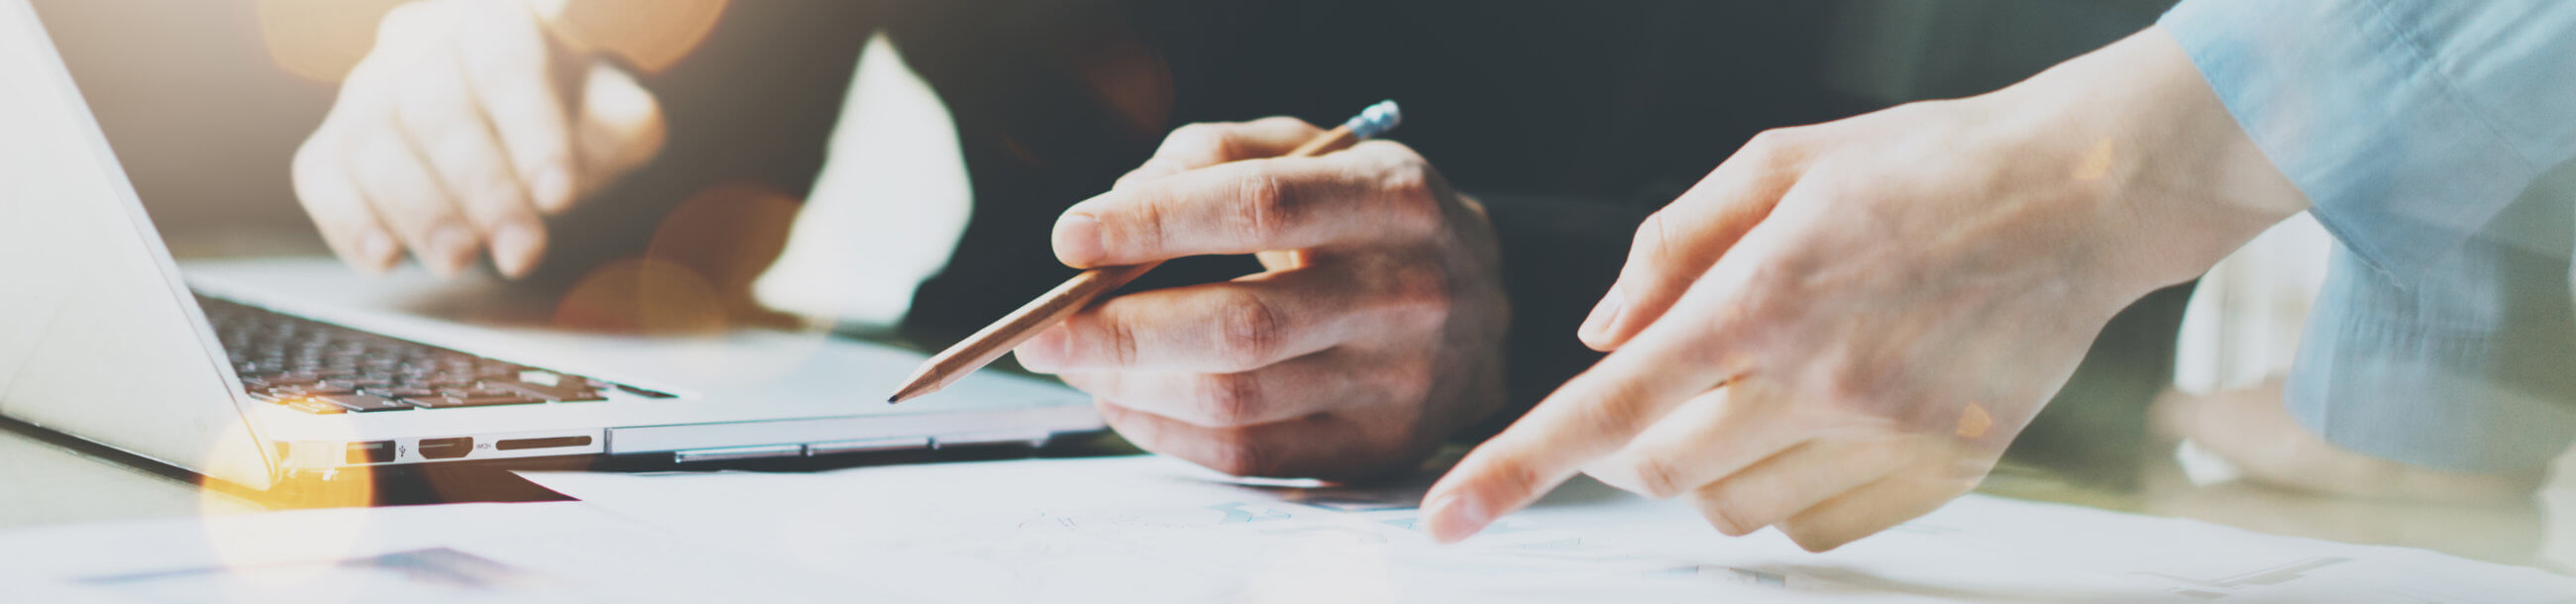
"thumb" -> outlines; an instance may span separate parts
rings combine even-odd
[[[649,161],[658,154],[666,139],[666,125],[658,100],[626,71],[605,60],[592,62],[582,85],[575,133],[582,174],[580,179],[583,190],[595,190]]]
[[[1578,329],[1578,337],[1590,348],[1602,351],[1615,350],[1666,312],[1693,283],[1753,228],[1763,221],[1800,176],[1805,162],[1785,150],[1784,135],[1767,133],[1757,137],[1671,204],[1648,217],[1639,228],[1627,260],[1617,281]]]

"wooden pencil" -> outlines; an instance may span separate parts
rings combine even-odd
[[[1145,264],[1091,268],[925,361],[887,401],[892,405],[940,390],[1008,353],[1024,342],[1160,265],[1160,261]],[[1390,129],[1400,119],[1392,100],[1377,104],[1343,124],[1304,143],[1286,155],[1292,157],[1312,157],[1343,149]]]

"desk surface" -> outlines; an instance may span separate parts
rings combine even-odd
[[[2180,480],[2150,480],[2136,492],[2111,492],[2075,487],[2043,475],[2006,468],[1979,490],[2006,496],[2077,503],[2141,513],[2193,518],[2267,532],[2367,543],[2385,543],[2428,548],[2480,559],[2567,570],[2576,556],[2576,528],[2564,521],[2576,512],[2576,485],[2564,477],[2553,480],[2533,505],[2510,508],[2464,508],[2316,497],[2242,484],[2190,485]],[[251,512],[278,506],[200,487],[183,478],[136,467],[98,451],[20,426],[0,426],[0,499],[0,530],[48,525]],[[496,481],[516,478],[494,473]]]
[[[15,430],[0,430],[0,490],[0,530],[22,527],[83,522],[190,516],[208,512],[225,513],[259,510],[261,506],[230,495],[200,490],[196,485],[44,441]]]

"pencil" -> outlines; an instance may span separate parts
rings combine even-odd
[[[1127,284],[1161,264],[1157,263],[1103,267],[1086,270],[1050,291],[925,361],[888,400],[888,404],[898,403],[938,391],[995,360],[1046,329],[1057,324],[1099,298]],[[1392,100],[1377,103],[1337,127],[1311,139],[1286,155],[1292,157],[1309,157],[1337,151],[1390,130],[1401,120],[1397,106]]]

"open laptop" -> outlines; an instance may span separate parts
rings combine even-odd
[[[357,278],[327,259],[191,264],[184,272],[167,251],[36,13],[26,0],[0,0],[0,415],[245,486],[264,490],[291,476],[367,466],[594,455],[666,457],[680,462],[819,455],[974,444],[1031,443],[1103,428],[1084,395],[1048,382],[986,372],[921,401],[891,407],[878,398],[923,359],[904,349],[814,334],[748,330],[682,340],[576,334],[496,327],[400,312],[402,299],[426,289]]]

